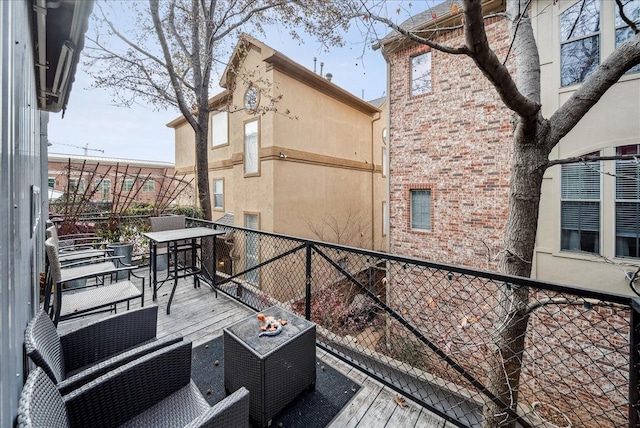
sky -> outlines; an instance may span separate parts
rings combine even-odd
[[[50,144],[49,152],[80,155],[86,155],[168,162],[174,163],[174,130],[165,126],[180,115],[177,109],[155,111],[149,106],[138,104],[128,108],[114,105],[110,93],[104,90],[90,88],[92,79],[85,71],[81,58],[65,113],[50,114],[48,130]],[[328,53],[316,42],[307,39],[303,45],[292,40],[285,31],[281,32],[277,27],[269,27],[266,37],[259,37],[263,42],[307,68],[314,70],[314,57],[317,58],[316,71],[320,71],[320,62],[324,63],[323,74],[333,73],[332,82],[359,97],[370,100],[384,96],[386,88],[386,62],[379,51],[373,51],[369,45],[365,46],[362,33],[358,28],[353,27],[346,36],[344,46],[331,48]],[[386,8],[395,11],[398,6],[409,7],[412,15],[440,1],[417,0],[412,3],[404,1],[386,1]],[[219,92],[216,84],[210,92],[211,96]],[[404,11],[399,21],[409,16]]]

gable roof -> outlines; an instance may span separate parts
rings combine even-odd
[[[226,97],[231,95],[230,88],[232,87],[233,69],[241,63],[247,53],[252,50],[261,55],[262,61],[284,74],[314,89],[368,115],[372,115],[380,112],[379,106],[365,101],[342,88],[320,75],[301,65],[262,42],[247,34],[242,33],[221,76],[220,84],[225,90],[219,94],[209,99],[209,107],[219,104]],[[167,127],[176,128],[187,121],[182,115],[166,124]]]
[[[379,109],[347,91],[322,76],[299,64],[285,55],[247,34],[242,34],[236,46],[220,81],[220,85],[227,88],[230,86],[228,79],[232,79],[231,72],[233,67],[237,66],[242,60],[244,55],[252,49],[261,54],[262,60],[284,74],[305,84],[334,99],[362,112],[370,115],[379,112]]]
[[[446,32],[451,26],[462,25],[462,0],[447,0],[414,15],[402,22],[399,27],[408,31],[418,33],[423,30],[430,29],[436,29],[440,27]],[[381,49],[385,52],[392,52],[405,46],[415,43],[407,38],[396,30],[392,30],[381,40],[372,46],[373,50]],[[504,0],[482,0],[484,13],[491,13],[505,9]]]

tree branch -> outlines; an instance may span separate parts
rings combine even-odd
[[[414,32],[401,27],[394,22],[384,17],[374,14],[367,10],[367,13],[361,14],[360,17],[365,20],[373,20],[385,24],[407,38],[417,43],[428,46],[433,49],[446,53],[458,55],[469,55],[468,49],[465,47],[456,48],[439,44],[434,42],[427,38],[419,36]],[[440,31],[443,29],[433,30],[435,31]]]
[[[633,160],[640,163],[640,155],[618,155],[616,156],[580,156],[561,159],[555,160],[550,160],[546,165],[547,168],[556,165],[568,164],[579,163],[585,163],[599,161],[622,160]]]
[[[491,83],[496,89],[501,99],[507,107],[522,117],[532,119],[536,117],[541,106],[538,102],[533,101],[520,93],[515,82],[506,67],[499,60],[489,45],[485,31],[481,0],[464,0],[463,6],[465,37],[468,54]]]
[[[546,138],[547,149],[551,150],[559,140],[569,133],[606,92],[613,85],[631,68],[640,63],[640,34],[636,34],[617,48],[576,91],[567,102],[566,102],[549,118],[550,131]]]
[[[186,104],[184,94],[175,72],[175,67],[172,61],[167,41],[164,33],[159,15],[159,0],[149,0],[149,6],[155,30],[167,63],[166,68],[169,75],[172,86],[176,94],[176,99],[180,111],[195,131],[198,126],[194,116]]]
[[[631,28],[635,35],[639,33],[639,31],[635,23],[627,17],[624,11],[624,7],[621,0],[616,0],[616,2],[621,19]]]

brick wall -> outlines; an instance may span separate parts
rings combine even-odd
[[[432,90],[428,94],[410,96],[410,57],[428,50],[427,46],[414,46],[394,52],[389,59],[391,70],[390,95],[390,252],[410,256],[484,269],[498,270],[495,255],[500,251],[507,214],[512,147],[511,111],[502,105],[495,90],[468,57],[433,51],[431,61]],[[410,189],[431,189],[432,207],[431,231],[411,231],[409,196]],[[506,21],[497,17],[485,22],[490,42],[499,59],[505,58],[509,43]],[[449,46],[460,46],[463,42],[462,31],[458,30],[442,36],[436,41]],[[508,65],[512,67],[512,53]]]

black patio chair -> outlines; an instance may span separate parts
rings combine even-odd
[[[110,254],[111,250],[103,246],[107,244],[103,239],[96,236],[87,234],[73,235],[68,238],[64,237],[60,238],[57,232],[56,226],[49,226],[46,230],[46,238],[53,238],[53,242],[57,245],[59,253],[59,258],[62,265],[67,263],[80,261],[98,257],[103,257]]]
[[[60,321],[99,312],[112,311],[117,310],[117,304],[127,302],[127,310],[131,301],[140,298],[141,306],[144,306],[144,277],[139,277],[132,272],[135,266],[116,267],[112,260],[106,260],[99,258],[89,260],[78,265],[70,264],[63,268],[60,261],[58,249],[53,238],[48,238],[45,242],[45,246],[48,268],[50,273],[45,285],[43,310],[48,313],[56,326]],[[141,280],[143,286],[139,288],[128,279],[110,283],[105,283],[104,278],[116,275],[123,271],[128,272],[129,277],[133,275]],[[80,279],[93,279],[97,279],[96,286],[78,289],[70,289],[64,290],[65,283]],[[51,298],[53,293],[53,302]]]
[[[182,337],[177,335],[167,336],[160,339],[156,339],[158,306],[153,306],[132,310],[96,321],[73,331],[60,335],[48,315],[41,309],[29,323],[24,334],[24,341],[27,354],[36,365],[42,368],[55,384],[62,395],[89,382],[113,369],[151,352],[181,341]]]
[[[209,406],[191,379],[191,343],[179,343],[140,358],[112,371],[88,384],[72,392],[63,398],[47,375],[39,368],[29,374],[19,401],[17,427],[24,428],[90,427],[94,428],[111,427],[211,427],[249,427],[249,392],[243,387],[213,406]]]

